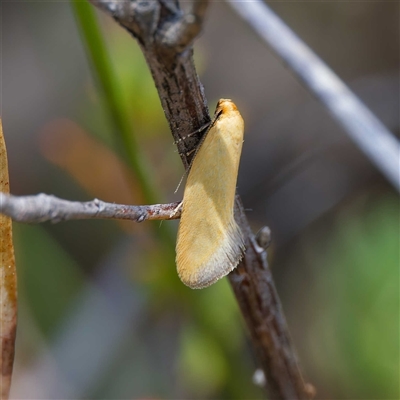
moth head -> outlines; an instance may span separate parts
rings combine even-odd
[[[237,111],[237,108],[235,104],[229,99],[220,99],[217,105],[216,109],[215,114],[220,113],[225,113],[233,111]]]

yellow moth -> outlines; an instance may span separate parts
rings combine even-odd
[[[242,233],[234,218],[234,201],[238,170],[243,141],[244,127],[244,122],[236,106],[231,100],[221,99],[217,105],[214,118],[195,156],[189,172],[184,192],[183,203],[176,248],[176,261],[178,274],[183,283],[192,288],[205,288],[226,275],[237,266],[242,257],[244,249],[244,241]]]

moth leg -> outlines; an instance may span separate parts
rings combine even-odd
[[[191,155],[191,154],[197,150],[198,149],[194,149],[186,153],[186,155],[187,157]]]
[[[170,218],[174,217],[177,213],[182,207],[183,205],[183,201],[181,201],[175,209],[174,209],[170,215]]]
[[[185,153],[186,152],[179,152],[178,150],[178,154],[180,155],[184,154],[187,158],[188,157],[193,153],[197,151],[197,148],[193,149]]]
[[[187,135],[180,138],[173,143],[173,144],[177,144],[181,142],[181,141],[185,141],[188,137],[189,138],[194,135],[203,131],[209,127],[211,123],[212,122],[209,122],[202,126],[198,129],[188,134]]]

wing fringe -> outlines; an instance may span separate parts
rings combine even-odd
[[[191,269],[187,269],[180,271],[178,268],[178,273],[183,283],[193,289],[201,289],[209,286],[229,273],[235,268],[236,268],[243,256],[244,250],[245,250],[244,239],[242,232],[232,216],[232,219],[228,226],[225,237],[223,238],[219,247],[206,262],[201,265],[196,271],[190,274],[186,272]]]

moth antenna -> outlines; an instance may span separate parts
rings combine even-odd
[[[186,174],[188,174],[196,157],[197,154],[206,138],[208,134],[211,129],[215,124],[219,117],[222,113],[222,110],[217,110],[213,118],[206,131],[200,140],[199,144],[198,145],[194,151],[195,151],[195,153],[186,172]],[[189,154],[191,153],[190,151]]]
[[[177,212],[181,209],[183,205],[183,201],[181,201],[178,205],[172,212],[170,215],[171,218],[176,215]]]
[[[184,178],[187,176],[188,172],[189,171],[185,171],[185,172],[182,176],[178,184],[176,190],[175,188],[174,194],[176,194],[180,187]]]
[[[215,123],[218,117],[221,113],[223,111],[219,111],[213,118],[211,122],[206,124],[196,131],[182,138],[175,142],[173,143],[176,144],[181,141],[194,134],[200,132],[205,129],[206,129],[206,131],[202,137],[196,149],[186,154],[188,156],[191,152],[195,151],[195,155],[193,157],[190,164],[185,172],[181,178],[175,191],[174,190],[174,194],[176,194],[180,187],[184,179],[188,174],[195,158],[198,151],[202,145],[208,133]]]
[[[188,135],[184,136],[173,142],[173,144],[177,144],[196,134],[197,133],[201,132],[207,128],[212,122],[212,121],[205,124],[198,129],[193,132],[189,133]]]

